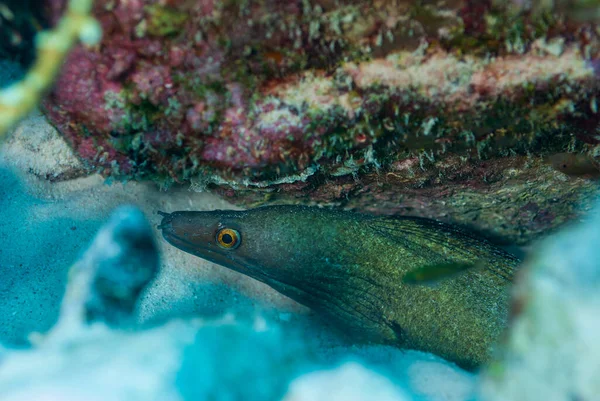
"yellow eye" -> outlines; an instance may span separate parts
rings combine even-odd
[[[228,249],[235,249],[240,244],[241,240],[241,236],[237,230],[227,228],[223,228],[217,232],[216,239],[218,245],[223,248]]]

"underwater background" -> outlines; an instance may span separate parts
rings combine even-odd
[[[482,400],[600,400],[600,349],[596,334],[600,329],[600,201],[597,195],[600,158],[598,128],[600,3],[592,1],[373,1],[351,0],[278,1],[156,0],[115,1],[47,0],[40,2],[0,1],[0,367],[0,400]],[[448,224],[523,260],[509,280],[509,303],[491,298],[490,312],[509,310],[489,361],[468,370],[423,348],[362,341],[319,311],[258,274],[209,262],[212,253],[189,254],[163,240],[164,220],[157,212],[243,210],[276,205],[309,206],[372,216],[415,216]],[[413,271],[412,280],[432,291],[461,280],[477,291],[479,265],[431,265],[424,271],[442,282],[431,284]],[[287,242],[284,249],[299,253],[301,241],[327,241],[330,232],[313,221],[302,225],[305,236]],[[362,237],[330,245],[333,259],[370,246]],[[346,299],[341,307],[372,298],[371,292]],[[458,320],[459,312],[444,314],[442,326]],[[395,292],[375,292],[385,305]],[[457,333],[465,337],[476,324]],[[425,251],[424,242],[410,252]],[[461,269],[445,277],[446,269]]]

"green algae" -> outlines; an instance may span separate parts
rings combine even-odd
[[[545,38],[548,33],[558,22],[557,18],[549,9],[536,13],[530,13],[525,10],[514,9],[508,12],[505,4],[494,6],[480,17],[485,25],[485,30],[475,34],[466,31],[464,25],[460,24],[450,27],[448,36],[441,41],[445,47],[461,54],[469,54],[484,55],[508,53],[523,53],[535,40]]]
[[[151,4],[144,7],[144,9],[147,15],[146,30],[150,35],[162,37],[176,35],[182,30],[189,17],[187,13],[177,9],[157,4]]]

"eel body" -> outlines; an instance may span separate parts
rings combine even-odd
[[[260,280],[283,294],[312,309],[348,332],[359,341],[388,344],[435,353],[470,370],[489,360],[495,345],[507,323],[511,282],[519,260],[507,252],[464,230],[432,220],[407,217],[382,217],[304,206],[270,206],[244,211],[176,212],[164,215],[159,227],[168,242],[182,250]],[[475,266],[431,285],[415,281],[413,272],[428,266],[452,266]]]

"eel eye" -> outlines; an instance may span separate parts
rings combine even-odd
[[[226,249],[234,249],[238,247],[241,241],[241,236],[237,230],[227,228],[223,228],[218,231],[216,236],[216,240],[219,246]]]

